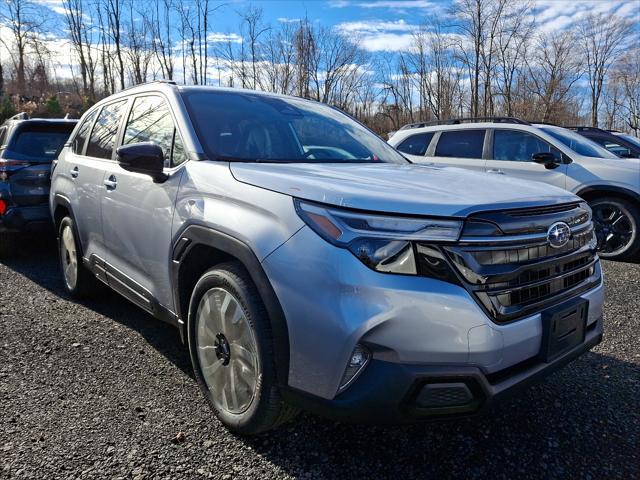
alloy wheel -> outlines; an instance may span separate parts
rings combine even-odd
[[[75,289],[77,283],[78,273],[78,266],[77,251],[75,243],[74,236],[71,226],[66,225],[63,230],[61,236],[61,242],[60,251],[64,279],[69,290]]]
[[[626,250],[632,242],[634,225],[630,215],[622,206],[614,203],[601,203],[592,205],[593,218],[598,244],[598,251],[604,256],[614,256],[619,254]]]
[[[212,288],[203,295],[199,303],[196,316],[196,346],[199,363],[203,378],[212,396],[213,403],[217,409],[233,414],[243,413],[249,408],[256,394],[259,375],[258,349],[254,334],[242,307],[234,295],[222,288]]]

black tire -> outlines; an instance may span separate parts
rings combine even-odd
[[[596,231],[599,241],[599,256],[604,259],[621,261],[634,260],[640,253],[640,211],[639,206],[624,199],[616,197],[599,197],[588,202],[594,213],[594,223],[596,227]],[[604,240],[609,234],[610,230],[605,230],[612,227],[604,222],[599,218],[599,213],[604,212],[605,216],[608,209],[612,211],[616,209],[625,217],[623,220],[625,231],[631,231],[630,235],[624,245],[616,248],[617,244],[609,245],[603,244]]]
[[[214,411],[219,420],[230,430],[236,433],[247,435],[254,435],[273,429],[290,420],[298,413],[298,409],[287,404],[283,399],[277,386],[272,335],[269,318],[261,298],[246,269],[238,262],[229,262],[218,265],[204,273],[195,286],[190,301],[188,323],[188,345],[196,379],[209,405]],[[213,289],[223,290],[231,294],[237,301],[249,326],[257,345],[257,357],[259,365],[255,390],[251,402],[245,411],[240,413],[232,413],[216,407],[214,394],[205,381],[198,356],[196,328],[198,307],[204,295]]]
[[[77,231],[73,219],[69,216],[65,216],[58,226],[58,249],[60,265],[65,289],[70,296],[77,299],[85,298],[93,294],[98,287],[98,282],[94,275],[84,266],[82,252],[78,237]],[[63,234],[67,228],[71,234],[75,250],[76,281],[72,283],[69,282],[65,272],[65,258],[68,253],[64,246]]]
[[[0,232],[0,258],[5,258],[14,255],[17,249],[16,246],[18,238],[16,234],[8,232]]]

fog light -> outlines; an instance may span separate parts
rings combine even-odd
[[[370,352],[363,346],[358,344],[354,349],[351,355],[340,385],[339,391],[341,391],[348,387],[364,368],[367,364],[371,356]]]

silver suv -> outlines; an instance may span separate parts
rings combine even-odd
[[[388,142],[414,162],[459,167],[472,170],[542,182],[568,190],[586,200],[592,208],[598,242],[600,257],[621,260],[631,260],[637,258],[640,252],[640,158],[620,158],[594,142],[571,130],[551,125],[535,124],[512,118],[496,117],[479,119],[464,119],[407,125],[393,135]]]
[[[281,424],[302,408],[345,420],[394,422],[478,412],[499,397],[554,370],[596,345],[602,338],[603,285],[589,208],[581,199],[561,189],[513,179],[413,165],[373,133],[340,111],[315,102],[257,92],[203,87],[180,87],[164,81],[128,89],[96,104],[84,116],[59,157],[53,173],[50,206],[59,234],[59,253],[66,288],[73,297],[90,292],[96,278],[153,315],[177,326],[189,349],[195,375],[207,401],[225,425],[236,432],[259,433]]]

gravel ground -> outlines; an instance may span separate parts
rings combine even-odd
[[[604,263],[607,277],[606,336],[602,344],[544,382],[495,407],[489,416],[452,422],[401,427],[369,427],[338,424],[305,414],[279,431],[256,438],[241,438],[228,433],[210,413],[195,384],[186,349],[181,345],[176,330],[153,319],[108,290],[98,298],[79,305],[64,295],[53,248],[47,244],[27,244],[19,256],[0,264],[0,478],[362,478],[449,478],[640,478],[640,264]]]

